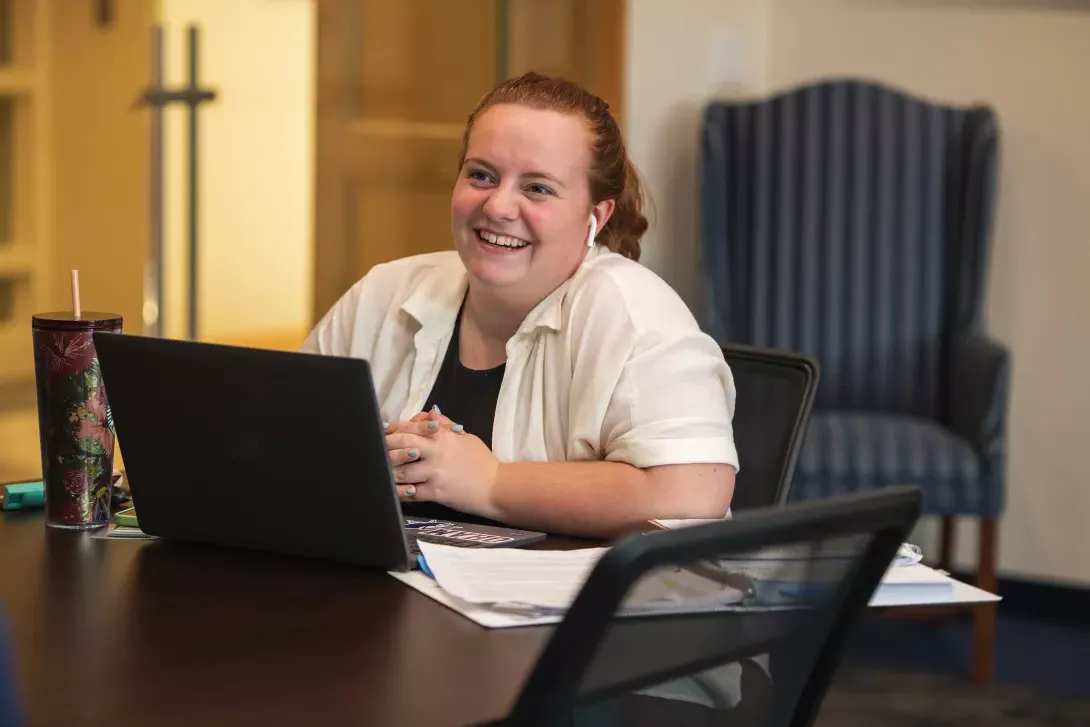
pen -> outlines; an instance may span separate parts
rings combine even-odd
[[[744,573],[718,568],[706,562],[694,562],[684,568],[695,574],[739,591],[746,597],[756,596],[756,586],[752,578]]]

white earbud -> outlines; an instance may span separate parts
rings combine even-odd
[[[597,230],[597,221],[596,216],[592,213],[590,216],[590,223],[589,234],[587,240],[587,247],[589,248],[593,247]]]

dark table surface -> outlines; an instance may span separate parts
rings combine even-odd
[[[0,614],[13,641],[16,684],[28,725],[66,726],[335,724],[465,726],[500,718],[508,713],[554,627],[485,629],[378,570],[234,549],[162,541],[93,538],[92,533],[47,528],[40,511],[0,513]],[[611,628],[610,658],[593,663],[586,676],[589,686],[605,687],[650,665],[653,672],[693,656],[686,644],[702,644],[726,661],[757,653],[804,627],[789,615],[758,614],[713,623],[701,617],[624,620]],[[599,543],[551,537],[535,547],[568,548]]]
[[[235,550],[143,540],[95,539],[89,534],[46,528],[41,512],[0,512],[0,606],[13,640],[17,687],[30,725],[110,725],[291,724],[456,725],[498,718],[508,711],[552,627],[487,630],[393,579],[387,573],[321,562]]]

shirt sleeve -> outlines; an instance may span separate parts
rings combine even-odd
[[[596,285],[574,305],[578,354],[575,370],[585,372],[579,385],[573,387],[572,410],[580,421],[600,421],[596,447],[605,460],[623,462],[642,468],[676,464],[728,464],[739,470],[732,426],[736,394],[733,377],[718,344],[701,330],[686,305],[662,280],[640,271],[635,282],[625,280]]]
[[[700,330],[684,330],[641,337],[626,363],[603,421],[603,438],[607,460],[625,462],[641,468],[670,464],[723,463],[739,469],[732,425],[736,394],[732,375],[718,345]]]
[[[356,320],[364,285],[367,277],[359,281],[342,296],[326,313],[301,344],[299,352],[335,356],[349,356]]]

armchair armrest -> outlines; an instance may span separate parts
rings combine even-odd
[[[995,463],[1002,460],[1006,425],[1009,379],[1009,352],[1004,346],[982,334],[975,333],[958,340],[953,344],[948,419],[950,428],[956,434],[968,440],[986,462]]]

